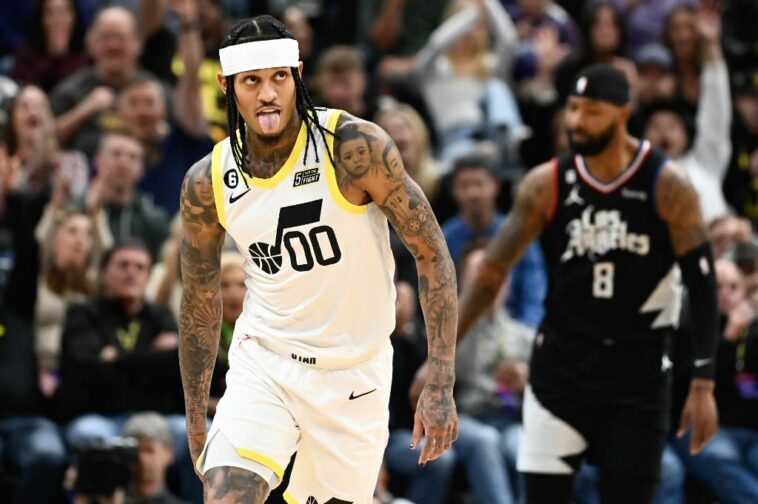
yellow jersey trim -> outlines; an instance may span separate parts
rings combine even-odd
[[[266,456],[250,450],[242,448],[235,448],[238,455],[242,457],[256,462],[266,467],[271,470],[276,474],[280,481],[283,479],[284,469],[272,459]]]
[[[219,223],[226,229],[226,220],[224,195],[221,172],[221,154],[223,145],[226,141],[223,141],[216,144],[212,152],[211,163],[211,179],[216,209]]]
[[[302,153],[307,139],[306,121],[302,120],[299,132],[296,142],[287,160],[281,168],[270,178],[263,178],[253,177],[248,174],[246,170],[242,170],[243,175],[250,185],[260,188],[269,189],[273,188],[279,184],[291,171],[296,164],[298,159]]]
[[[287,504],[299,504],[298,502],[290,493],[286,491],[282,494],[284,499]]]
[[[327,152],[324,157],[325,167],[329,189],[333,199],[342,209],[350,213],[359,214],[363,214],[367,213],[367,209],[365,205],[356,205],[347,200],[341,192],[337,183],[336,176],[336,170]],[[342,110],[333,110],[327,122],[327,128],[334,133],[337,122],[341,114]],[[334,136],[329,135],[327,139],[328,149],[336,156],[334,149]]]

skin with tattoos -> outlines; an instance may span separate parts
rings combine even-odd
[[[440,456],[457,437],[457,416],[453,399],[455,341],[455,329],[457,321],[457,287],[455,270],[440,228],[425,196],[416,183],[405,172],[397,147],[385,132],[373,123],[363,121],[343,113],[337,125],[334,145],[337,181],[341,192],[352,203],[358,205],[373,201],[378,205],[416,260],[419,278],[419,294],[426,324],[429,348],[429,372],[417,405],[412,446],[417,447],[424,433],[427,439],[418,462],[423,464]]]
[[[415,257],[419,274],[419,292],[426,322],[429,344],[430,372],[417,406],[412,447],[418,446],[423,435],[427,438],[419,457],[421,465],[438,457],[457,439],[458,424],[453,396],[457,311],[457,290],[455,270],[440,228],[423,193],[405,171],[397,148],[388,135],[378,126],[342,113],[334,132],[334,156],[337,185],[344,198],[355,205],[376,204]],[[192,167],[186,175],[181,197],[181,211],[184,233],[181,249],[184,289],[182,299],[180,329],[180,360],[192,459],[196,462],[206,441],[206,413],[211,377],[219,342],[221,313],[219,262],[225,234],[216,212],[209,155]],[[245,140],[249,153],[242,168],[250,176],[263,179],[275,176],[289,158],[301,128],[302,118],[294,108],[295,90],[290,68],[277,68],[242,72],[234,76],[236,102],[248,128]],[[263,503],[269,491],[268,483],[253,472],[232,467],[218,467],[206,470],[204,477],[206,502],[232,502]],[[270,125],[271,121],[258,118],[275,113],[280,117],[280,129],[275,132],[261,132],[261,124]],[[227,79],[220,75],[219,83],[226,91]]]
[[[205,442],[206,432],[206,412],[212,374],[219,344],[221,315],[222,311],[220,289],[220,255],[225,233],[218,220],[212,194],[209,202],[204,188],[211,185],[210,160],[207,156],[191,167],[185,178],[181,193],[181,215],[183,226],[183,234],[181,246],[181,262],[183,286],[180,315],[180,366],[184,392],[188,435],[193,461],[197,459]]]

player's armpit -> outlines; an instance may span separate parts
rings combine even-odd
[[[219,270],[221,249],[224,238],[224,231],[218,221],[211,182],[211,163],[209,155],[191,167],[184,180],[181,192],[180,208],[183,232],[180,255],[183,286],[180,314],[180,338],[179,351],[181,374],[184,391],[190,446],[194,462],[199,454],[205,436],[207,404],[212,373],[215,362],[220,334],[221,306]]]
[[[678,257],[682,256],[701,245],[707,241],[707,232],[699,205],[699,196],[683,172],[672,163],[668,163],[661,169],[656,188],[656,203],[658,212],[661,217],[668,225],[670,238],[674,253]]]
[[[474,281],[464,289],[461,299],[458,330],[458,338],[461,339],[491,303],[499,290],[507,273],[511,270],[531,242],[538,237],[551,218],[556,198],[555,179],[555,164],[551,162],[536,167],[529,172],[521,182],[512,209],[495,236],[488,245],[485,259],[474,276]]]

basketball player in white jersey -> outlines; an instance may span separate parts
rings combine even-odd
[[[285,499],[289,504],[370,504],[386,442],[392,356],[389,336],[394,327],[394,266],[388,239],[388,219],[417,260],[420,293],[429,341],[430,374],[418,403],[411,448],[417,447],[425,434],[419,464],[438,458],[457,437],[457,418],[452,394],[457,315],[455,271],[438,224],[423,193],[405,173],[397,147],[380,127],[340,111],[314,108],[302,82],[297,43],[280,22],[267,15],[237,23],[221,46],[219,82],[227,96],[231,137],[217,144],[212,153],[189,169],[182,189],[181,202],[184,233],[181,251],[184,286],[180,326],[180,356],[191,454],[204,481],[206,503],[262,503],[279,482],[293,453],[297,453]],[[246,259],[247,293],[229,352],[227,387],[209,431],[206,427],[206,406],[218,344],[222,305],[219,292],[219,256],[227,232]]]

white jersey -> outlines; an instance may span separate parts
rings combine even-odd
[[[381,348],[394,328],[395,316],[394,260],[390,250],[387,219],[374,202],[359,207],[346,200],[337,185],[335,170],[329,158],[322,136],[315,130],[316,146],[311,142],[305,163],[306,125],[304,120],[297,140],[287,161],[273,177],[266,179],[252,177],[236,167],[228,138],[215,145],[212,156],[212,182],[219,221],[233,239],[246,260],[245,265],[247,290],[241,315],[235,326],[235,341],[253,338],[265,347],[315,367],[346,367],[367,360]],[[318,109],[319,122],[334,132],[341,110]],[[327,135],[330,150],[333,144],[333,136]],[[237,345],[233,344],[230,353],[237,352]]]

